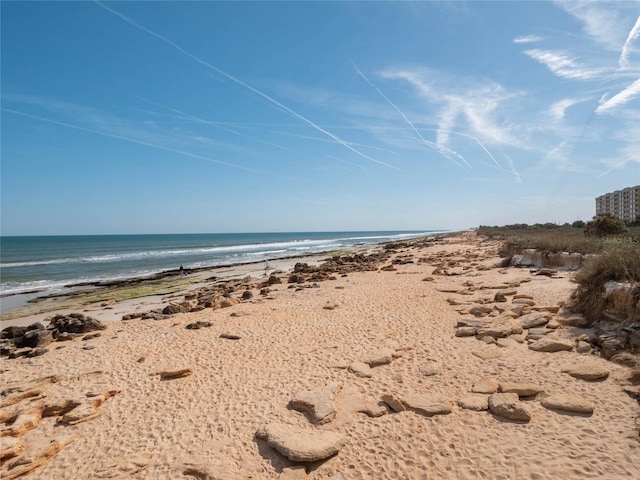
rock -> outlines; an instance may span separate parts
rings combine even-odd
[[[427,364],[420,369],[420,373],[425,376],[432,376],[438,374],[440,370],[437,363],[433,362],[428,362]]]
[[[259,429],[256,433],[257,437],[266,441],[268,445],[275,449],[290,460],[296,462],[313,462],[323,460],[337,454],[346,442],[343,435],[335,432],[325,431],[303,431],[297,430],[290,426],[275,423],[271,423]]]
[[[471,392],[476,393],[488,394],[492,394],[497,392],[500,385],[496,380],[489,378],[485,377],[481,377],[472,385]]]
[[[471,337],[476,335],[478,330],[477,328],[473,327],[460,327],[456,329],[455,336],[458,337]]]
[[[164,380],[180,378],[191,375],[193,373],[191,368],[187,368],[183,369],[163,371],[157,372],[156,375],[160,375],[161,380]]]
[[[4,461],[10,458],[19,456],[23,454],[25,450],[25,444],[20,438],[5,436],[0,438],[0,460]]]
[[[10,326],[3,329],[0,333],[0,339],[12,339],[16,338],[21,337],[28,331],[28,327],[24,326]]]
[[[56,421],[60,424],[73,425],[97,418],[103,413],[97,409],[105,402],[105,401],[119,393],[119,390],[111,390],[98,394],[88,393],[86,398],[81,400],[78,406],[73,408],[62,416],[57,417]]]
[[[370,402],[365,404],[356,411],[363,413],[370,417],[374,418],[382,416],[388,413],[387,405],[383,402],[374,403]]]
[[[566,366],[561,371],[579,379],[590,381],[605,380],[609,375],[609,370],[595,364],[575,364],[577,365]]]
[[[484,360],[494,359],[502,357],[503,353],[500,351],[499,347],[489,347],[481,349],[477,349],[470,351],[473,355]]]
[[[406,408],[402,401],[393,394],[386,394],[382,396],[382,402],[389,406],[392,411],[397,413],[399,412],[406,411]]]
[[[570,342],[546,337],[544,337],[527,346],[528,348],[534,351],[543,352],[549,352],[570,351],[573,349],[573,345]]]
[[[17,348],[30,348],[43,347],[49,345],[53,340],[52,332],[44,329],[35,329],[26,331],[23,336],[15,338],[15,344]]]
[[[205,327],[211,327],[213,324],[211,322],[201,321],[196,321],[198,322],[193,322],[186,325],[185,328],[188,329],[199,329]]]
[[[242,294],[241,299],[244,300],[248,300],[252,298],[253,298],[253,293],[249,290],[247,290]]]
[[[493,337],[495,339],[509,336],[512,332],[511,325],[505,324],[495,324],[491,323],[491,324],[486,325],[479,329],[476,334],[477,337],[480,338],[487,336]]]
[[[307,474],[306,469],[302,466],[293,466],[295,467],[284,468],[278,478],[278,480],[308,480],[309,478]]]
[[[239,335],[226,332],[219,334],[219,338],[227,339],[232,340],[237,340],[241,339],[241,335],[240,337]]]
[[[337,308],[338,306],[338,304],[331,302],[327,302],[323,307],[323,309],[328,310],[333,310]]]
[[[360,359],[360,361],[372,367],[388,364],[392,362],[394,357],[394,351],[388,348],[384,348],[379,351],[367,354]]]
[[[68,315],[56,315],[49,319],[50,322],[46,329],[52,330],[54,329],[59,332],[78,333],[84,333],[97,330],[105,330],[107,327],[100,321],[91,317],[76,313],[72,313]]]
[[[536,385],[527,383],[505,382],[500,383],[499,391],[503,393],[516,393],[520,397],[526,397],[536,395],[540,392],[541,388]]]
[[[478,306],[474,307],[469,310],[469,314],[473,315],[477,317],[485,317],[490,313],[494,310],[493,309],[489,307],[485,306]]]
[[[535,301],[530,299],[524,298],[515,298],[512,300],[512,304],[517,305],[522,305],[533,306],[535,305]]]
[[[506,348],[513,348],[518,346],[518,342],[512,338],[511,339],[512,336],[505,338],[500,338],[496,340],[496,344],[501,347]]]
[[[518,318],[517,322],[524,328],[529,329],[547,324],[549,320],[549,318],[543,314],[538,312],[531,312],[533,313],[526,314]]]
[[[456,328],[460,328],[469,327],[473,328],[478,329],[484,326],[485,322],[482,320],[478,319],[464,318],[465,319],[460,319],[457,321]]]
[[[480,394],[470,394],[458,400],[458,404],[461,408],[470,410],[479,411],[488,410],[488,396]]]
[[[27,432],[37,427],[40,422],[41,422],[43,414],[43,406],[35,406],[23,411],[18,412],[13,421],[9,420],[6,424],[11,424],[1,429],[0,432],[0,437],[8,436],[17,437],[24,435]]]
[[[541,400],[542,406],[548,409],[565,411],[586,414],[593,414],[594,407],[587,399],[575,394],[555,394],[557,395],[552,395]]]
[[[307,413],[310,417],[312,422],[318,424],[323,424],[328,422],[335,418],[337,412],[334,403],[334,399],[337,393],[342,388],[339,383],[334,382],[325,386],[323,389],[315,391],[305,391],[296,393],[290,403],[291,407],[295,410]]]
[[[591,345],[587,342],[581,340],[577,342],[576,347],[576,351],[581,354],[587,354],[591,353],[592,349]]]
[[[372,377],[372,371],[368,364],[359,361],[355,361],[350,364],[348,368],[351,372],[358,376],[367,378]]]
[[[413,393],[403,397],[401,401],[406,409],[429,417],[439,414],[447,414],[451,413],[451,402],[443,396],[439,394],[417,394]]]
[[[8,465],[9,469],[3,476],[3,480],[12,480],[22,476],[45,464],[55,455],[67,445],[75,441],[76,437],[70,436],[52,440],[43,450],[37,451],[30,455],[23,455]]]
[[[524,422],[528,422],[532,416],[521,403],[517,394],[515,393],[495,393],[490,396],[488,401],[489,405],[489,409],[494,415],[515,421]]]

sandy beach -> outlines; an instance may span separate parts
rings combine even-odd
[[[87,308],[84,314],[105,322],[104,330],[49,344],[43,356],[1,359],[2,409],[3,478],[56,479],[103,478],[168,479],[492,479],[628,479],[640,477],[639,403],[624,391],[631,369],[577,348],[584,329],[565,325],[573,272],[538,275],[526,268],[499,267],[498,244],[465,232],[425,243],[395,248],[375,270],[337,274],[324,281],[289,282],[289,273],[298,259],[271,263],[283,283],[272,283],[261,295],[258,283],[266,277],[261,263],[224,274],[255,280],[229,294],[230,306],[172,315],[160,320],[113,321],[128,312],[150,310],[168,301],[162,296]],[[506,333],[479,340],[479,335],[457,336],[461,320],[508,328]],[[536,334],[561,346],[554,352],[531,350]],[[51,312],[13,322],[17,324],[42,320]],[[523,329],[519,319],[538,319],[538,325]],[[316,460],[292,460],[307,455],[326,456]],[[191,288],[207,284],[204,274]],[[322,257],[316,255],[310,265],[319,264]],[[185,328],[200,321],[202,328]]]

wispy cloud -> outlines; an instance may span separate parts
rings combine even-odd
[[[613,110],[626,104],[632,99],[640,94],[640,78],[626,88],[607,100],[601,99],[600,103],[596,110],[596,113],[602,113]]]
[[[546,66],[551,72],[560,77],[571,79],[576,79],[583,80],[596,78],[601,74],[600,70],[589,68],[581,64],[575,59],[570,56],[565,52],[537,49],[531,49],[523,52],[530,57]]]
[[[20,111],[3,107],[1,110],[5,112],[48,123],[57,125],[76,130],[82,131],[141,145],[185,156],[242,170],[254,173],[266,174],[266,173],[240,165],[228,162],[218,160],[160,145],[151,143],[138,139],[134,138],[76,125]]]
[[[513,42],[518,44],[527,43],[535,43],[544,40],[544,38],[538,35],[525,35],[514,38]]]
[[[422,143],[435,150],[441,155],[459,165],[460,164],[451,157],[456,157],[459,159],[471,170],[471,167],[464,157],[458,153],[448,148],[444,144],[438,143],[439,144],[426,140],[420,132],[402,110],[385,95],[374,83],[370,81],[368,77],[364,75],[360,69],[352,62],[352,65],[358,74],[371,86],[380,94],[380,96],[396,110],[415,133]]]
[[[562,121],[565,117],[566,111],[573,106],[586,100],[583,98],[567,98],[556,102],[551,105],[549,112],[552,118],[557,121]]]
[[[322,128],[312,121],[258,89],[250,85],[236,77],[222,70],[188,51],[169,39],[143,26],[126,16],[110,8],[98,1],[96,2],[99,6],[120,18],[127,23],[135,28],[151,35],[169,45],[178,51],[191,59],[259,96],[315,129],[331,138],[337,143],[343,146],[357,155],[370,161],[395,170],[400,170],[400,169],[383,161],[378,160],[364,153],[353,147],[346,141],[334,134]]]
[[[629,58],[631,54],[634,49],[633,45],[640,37],[640,17],[639,15],[634,25],[630,31],[624,44],[619,58],[619,64],[622,69],[627,69],[631,67]]]

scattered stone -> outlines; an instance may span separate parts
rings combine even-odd
[[[547,324],[550,318],[539,312],[531,312],[533,313],[525,314],[518,318],[517,322],[525,329],[529,329]]]
[[[488,401],[489,405],[489,409],[494,415],[515,421],[524,422],[528,422],[532,416],[521,403],[517,394],[515,393],[495,393],[490,396]]]
[[[46,346],[53,342],[53,336],[50,330],[40,329],[27,330],[22,336],[14,339],[14,343],[17,348],[33,348]]]
[[[440,370],[437,363],[433,362],[429,362],[424,366],[422,367],[420,371],[422,375],[427,376],[432,376],[438,374]]]
[[[479,411],[483,411],[489,409],[488,402],[488,396],[480,394],[470,394],[458,400],[458,404],[461,408],[470,410]]]
[[[268,444],[290,460],[296,462],[313,462],[323,460],[337,454],[346,442],[345,437],[341,434],[335,432],[325,431],[304,431],[296,430],[292,427],[281,424],[271,423],[259,429],[255,435],[260,439],[265,440]]]
[[[156,373],[156,375],[160,375],[161,380],[165,380],[181,378],[187,376],[191,375],[193,373],[191,368],[187,368],[183,369],[165,371],[161,371]]]
[[[382,402],[388,406],[392,411],[397,413],[399,412],[406,411],[406,408],[402,401],[392,394],[386,394],[382,396]]]
[[[548,409],[565,411],[586,414],[593,414],[594,406],[586,399],[576,394],[558,394],[556,395],[552,395],[541,400],[542,406]]]
[[[516,393],[520,397],[527,397],[531,396],[536,395],[540,392],[540,388],[536,385],[527,383],[505,382],[501,382],[499,388],[500,393]]]
[[[515,298],[512,300],[512,304],[522,305],[533,306],[535,305],[535,301],[530,299],[524,298]]]
[[[478,329],[474,327],[460,327],[456,329],[455,336],[458,337],[471,337],[476,335],[478,331]]]
[[[355,361],[350,364],[348,368],[351,372],[358,376],[368,378],[372,377],[372,371],[369,365],[363,362]]]
[[[59,332],[78,333],[84,333],[97,330],[105,330],[107,327],[100,321],[91,317],[76,313],[72,313],[68,315],[56,315],[52,318],[48,318],[49,322],[47,329],[51,330],[55,329]]]
[[[328,310],[333,310],[337,308],[338,306],[338,304],[330,302],[326,302],[328,303],[323,306],[323,309]]]
[[[509,336],[510,337],[503,338],[499,338],[496,340],[496,344],[501,347],[504,348],[513,348],[518,346],[518,342]]]
[[[440,394],[410,394],[402,398],[401,402],[406,408],[406,409],[429,417],[440,414],[447,414],[451,413],[451,405],[449,400]]]
[[[221,333],[219,336],[219,338],[227,339],[232,340],[237,340],[241,339],[241,336],[237,335],[238,334],[226,333]]]
[[[579,379],[590,381],[605,380],[609,375],[609,370],[596,364],[578,364],[564,367],[561,371]]]
[[[585,341],[579,340],[576,345],[576,349],[577,353],[584,354],[588,354],[592,352],[592,349],[591,344]]]
[[[310,417],[312,422],[316,424],[324,424],[334,419],[337,412],[334,403],[334,399],[338,391],[342,388],[339,383],[334,382],[325,386],[323,389],[315,391],[305,391],[296,393],[290,403],[291,407],[295,410],[307,413]]]
[[[551,338],[547,337],[543,337],[528,346],[528,348],[534,351],[543,352],[550,352],[569,351],[573,350],[573,346],[570,342]]]
[[[508,324],[501,324],[491,323],[484,326],[477,331],[476,336],[480,338],[487,336],[492,337],[495,339],[509,336],[512,332],[512,327]]]
[[[199,329],[205,327],[211,327],[213,324],[211,322],[201,321],[196,321],[198,322],[193,322],[186,325],[185,328],[188,329]]]
[[[469,314],[473,315],[477,317],[485,317],[494,310],[490,307],[484,306],[477,306],[475,307],[474,307],[469,310]]]
[[[90,334],[84,336],[82,339],[83,341],[87,341],[92,339],[97,338],[102,336],[102,333],[98,332]]]
[[[242,294],[241,299],[244,300],[248,300],[252,298],[253,298],[253,293],[249,290],[247,290]]]
[[[374,418],[382,416],[388,413],[387,405],[383,402],[373,403],[365,403],[360,409],[356,410],[361,413],[364,413],[370,417]]]
[[[308,480],[309,478],[307,474],[306,469],[302,466],[295,466],[293,467],[284,468],[278,478],[278,480]]]
[[[500,385],[499,382],[493,379],[485,377],[481,377],[474,383],[471,389],[471,392],[476,393],[488,394],[492,394],[497,392]]]
[[[395,352],[393,350],[386,348],[381,349],[381,350],[367,354],[360,359],[360,361],[369,365],[370,367],[374,367],[391,363],[393,360]]]

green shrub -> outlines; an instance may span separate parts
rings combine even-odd
[[[621,234],[629,231],[624,222],[608,213],[595,215],[592,220],[586,224],[584,231],[586,236],[595,236],[602,237]]]

